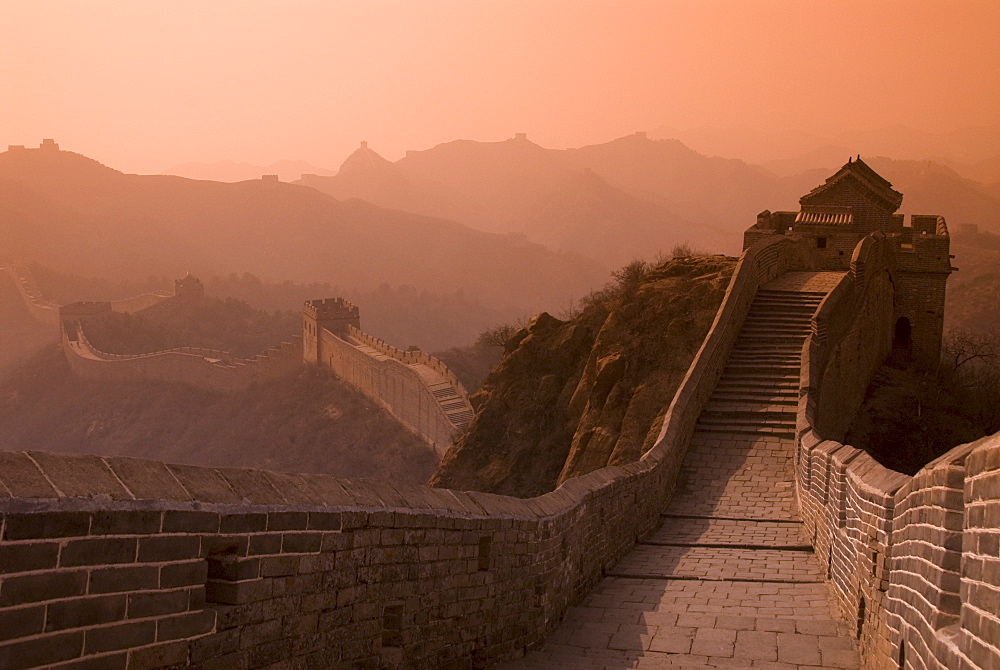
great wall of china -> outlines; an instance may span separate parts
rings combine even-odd
[[[532,499],[275,472],[173,465],[135,459],[32,452],[0,454],[0,668],[105,668],[370,668],[611,667],[790,667],[988,669],[1000,666],[1000,433],[954,449],[910,477],[886,469],[841,439],[873,371],[899,338],[901,320],[937,303],[906,288],[944,282],[949,271],[946,224],[869,231],[817,228],[808,220],[762,235],[771,221],[753,227],[716,319],[668,409],[656,444],[636,463],[597,470]],[[912,329],[914,348],[933,348],[938,314],[931,313]],[[838,267],[839,241],[829,238],[850,233],[861,238]],[[934,251],[913,259],[921,243]]]
[[[59,328],[63,351],[73,372],[83,378],[117,382],[155,381],[181,383],[214,392],[235,392],[291,372],[306,362],[322,365],[384,408],[443,455],[474,415],[465,389],[452,372],[439,359],[419,351],[402,351],[360,330],[358,308],[338,298],[305,303],[303,333],[250,359],[242,359],[224,351],[184,347],[140,354],[113,354],[100,351],[87,340],[84,324],[112,312],[131,313],[161,309],[178,299],[196,299],[204,294],[200,281],[190,276],[176,281],[175,293],[158,292],[123,300],[104,302],[80,302],[60,307],[46,300],[28,273],[10,264],[0,267],[16,285],[22,301],[35,321]],[[336,310],[346,310],[346,317]]]

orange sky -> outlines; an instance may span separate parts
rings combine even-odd
[[[641,129],[745,125],[822,133],[903,124],[935,132],[1000,122],[1000,0],[658,0],[644,1],[326,0],[0,1],[0,144],[36,144],[43,136],[125,171],[156,172],[183,161],[232,159],[263,164],[288,157],[335,169],[361,138],[389,159],[454,138],[500,140],[522,131],[539,144],[556,147],[600,142]]]

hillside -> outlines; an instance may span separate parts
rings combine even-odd
[[[423,483],[435,468],[436,456],[425,444],[369,400],[331,376],[312,369],[231,395],[212,394],[182,385],[155,383],[110,384],[76,378],[70,371],[60,349],[53,344],[0,378],[0,449],[62,451],[138,457],[170,462],[232,467],[264,468],[278,471],[328,473],[350,478],[373,478],[406,483]]]
[[[0,273],[0,377],[7,371],[20,365],[28,358],[45,346],[56,341],[57,336],[52,327],[42,325],[33,320],[22,302],[15,285],[5,273]]]
[[[946,293],[945,330],[960,329],[974,331],[1000,331],[1000,235],[981,234],[975,238],[959,235],[954,238],[951,251],[955,256],[953,263],[959,270],[950,276]]]
[[[634,462],[652,443],[668,405],[714,318],[735,265],[732,258],[716,256],[675,259],[652,268],[637,262],[616,273],[617,281],[586,299],[580,313],[564,321],[542,313],[508,339],[504,358],[470,399],[478,412],[468,432],[445,456],[431,483],[437,486],[528,497],[550,491],[563,481],[607,465]]]
[[[118,278],[160,274],[177,277],[188,271],[200,275],[250,272],[262,277],[299,282],[326,282],[370,291],[385,282],[437,293],[452,293],[459,289],[484,303],[531,312],[582,294],[600,282],[603,275],[600,265],[506,236],[484,234],[457,223],[385,209],[359,200],[341,202],[308,187],[259,180],[228,184],[164,176],[126,175],[72,152],[32,149],[0,153],[0,204],[5,216],[0,232],[0,249],[21,262],[38,261],[73,273]]]

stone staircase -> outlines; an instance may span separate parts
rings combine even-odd
[[[822,567],[815,560],[797,514],[792,466],[801,349],[809,332],[812,316],[824,296],[840,280],[841,272],[787,273],[759,290],[718,385],[700,417],[661,528],[626,555],[580,605],[570,609],[564,621],[540,649],[505,667],[538,670],[545,668],[842,668],[858,668],[859,659],[852,633],[834,610]]]
[[[825,294],[821,292],[801,292],[773,289],[760,289],[756,297],[720,380],[699,421],[698,430],[703,433],[771,435],[793,440],[798,395],[801,349],[811,329],[811,318]]]

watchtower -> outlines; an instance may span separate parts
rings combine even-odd
[[[339,337],[344,338],[348,335],[350,326],[360,329],[359,308],[347,300],[339,297],[320,300],[305,301],[303,312],[303,349],[305,361],[315,363],[322,359],[322,331],[326,330]]]
[[[849,161],[822,184],[800,198],[800,210],[796,212],[762,212],[744,235],[744,249],[759,240],[774,235],[799,235],[812,241],[814,263],[818,269],[849,270],[856,245],[870,233],[883,233],[890,241],[893,251],[894,316],[898,343],[924,358],[935,361],[939,356],[943,329],[946,280],[952,271],[948,228],[944,218],[937,215],[913,215],[909,217],[896,213],[904,197],[891,184],[858,157]]]
[[[175,298],[184,301],[194,301],[201,300],[204,296],[204,287],[201,281],[197,278],[187,273],[183,278],[175,280]]]

